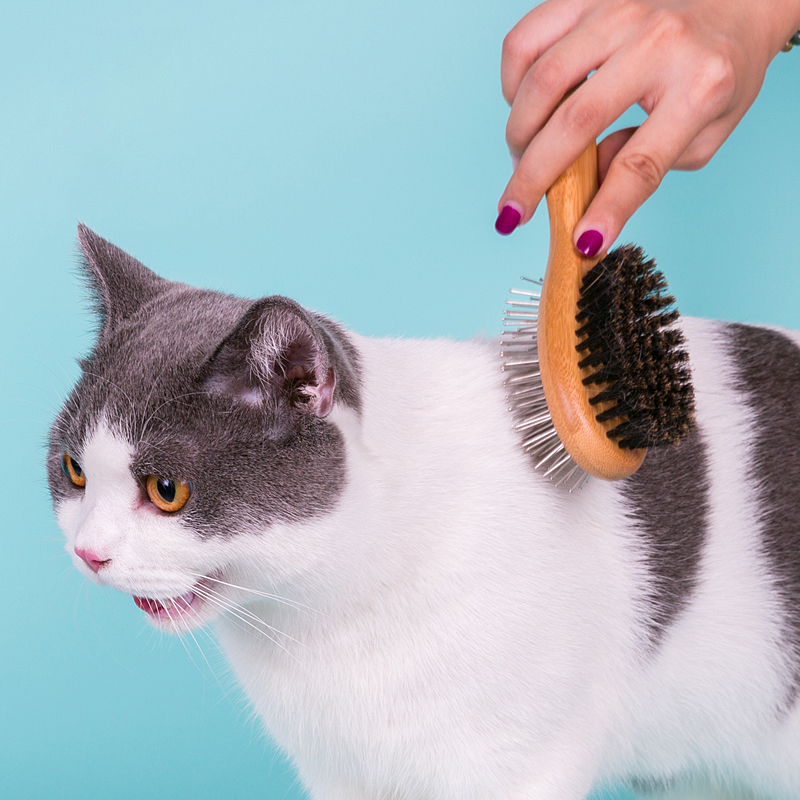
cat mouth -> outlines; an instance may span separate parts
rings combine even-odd
[[[221,571],[216,571],[203,577],[183,594],[167,598],[157,598],[132,594],[133,600],[137,607],[144,611],[148,619],[160,627],[173,631],[195,628],[210,622],[224,604],[220,591],[214,588],[220,581]]]
[[[194,591],[190,590],[182,595],[172,598],[161,600],[139,596],[133,596],[134,603],[153,619],[180,622],[196,615],[203,601]]]

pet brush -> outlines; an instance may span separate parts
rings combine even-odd
[[[560,176],[547,193],[551,241],[545,276],[534,290],[514,289],[505,312],[502,353],[510,407],[537,470],[571,491],[583,485],[589,476],[615,481],[633,474],[643,462],[648,448],[677,442],[690,431],[695,406],[683,336],[674,324],[678,317],[673,298],[665,294],[666,280],[639,248],[627,245],[595,258],[585,258],[573,245],[573,231],[598,189],[597,149],[594,143]]]

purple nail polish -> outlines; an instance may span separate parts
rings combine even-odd
[[[585,257],[590,258],[596,256],[600,251],[603,245],[603,237],[601,233],[596,230],[591,229],[584,232],[578,239],[576,247]]]
[[[521,219],[521,213],[518,209],[511,205],[505,205],[501,210],[495,223],[495,230],[502,235],[508,235],[514,231],[519,224]]]

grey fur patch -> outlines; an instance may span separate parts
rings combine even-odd
[[[737,390],[742,392],[755,417],[755,433],[752,451],[754,478],[759,498],[762,545],[784,613],[787,645],[792,651],[795,667],[788,700],[791,705],[800,694],[800,433],[800,349],[786,336],[776,331],[739,324],[731,324],[727,326],[729,351],[737,370]]]
[[[101,418],[134,446],[133,475],[140,479],[149,474],[192,482],[192,498],[178,514],[186,526],[205,535],[233,533],[236,523],[264,528],[276,520],[293,521],[328,512],[345,486],[346,470],[343,440],[337,426],[312,414],[294,413],[291,401],[251,405],[223,392],[209,392],[205,385],[209,366],[227,338],[235,332],[249,312],[267,302],[247,300],[163,280],[89,230],[81,228],[80,237],[90,281],[100,294],[102,327],[92,353],[81,364],[83,373],[51,429],[47,472],[54,502],[78,490],[61,473],[60,458],[65,449],[80,462],[83,448]],[[335,401],[359,408],[359,382],[356,353],[341,327],[302,312],[314,329],[314,338],[324,344],[326,360],[338,371]]]
[[[657,647],[669,627],[688,604],[696,586],[708,524],[709,499],[708,460],[701,432],[697,427],[679,444],[650,450],[638,472],[622,483],[621,491],[630,508],[628,513],[640,535],[645,548],[646,560],[651,578],[651,586],[647,594],[649,615],[645,622],[651,644]]]

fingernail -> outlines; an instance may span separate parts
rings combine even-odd
[[[520,223],[521,217],[521,212],[517,208],[510,204],[505,204],[501,210],[495,223],[495,230],[502,235],[508,235],[514,231]]]
[[[585,257],[590,258],[596,256],[601,250],[603,243],[603,237],[601,233],[596,230],[591,229],[584,232],[578,239],[576,247]]]

